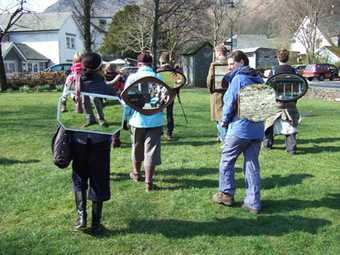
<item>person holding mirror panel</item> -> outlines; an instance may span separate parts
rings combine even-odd
[[[141,171],[142,162],[144,162],[145,180],[146,192],[152,191],[155,187],[153,184],[153,177],[156,166],[161,164],[161,135],[163,123],[163,113],[159,112],[151,115],[145,115],[134,110],[128,106],[125,107],[125,118],[131,127],[132,153],[132,165],[133,169],[130,173],[130,178],[137,182],[142,180]],[[145,77],[152,77],[159,78],[152,68],[152,57],[147,53],[142,53],[137,57],[138,65],[138,71],[128,76],[125,86],[125,89],[138,80]],[[134,95],[144,98],[142,104],[141,108],[150,107],[145,105],[151,104],[150,85],[148,84],[140,84],[136,87],[138,91],[132,91]],[[127,125],[125,125],[125,129],[128,129]],[[139,103],[141,100],[137,99]]]
[[[274,133],[279,133],[285,135],[285,143],[286,151],[291,155],[296,155],[297,144],[296,137],[298,124],[299,122],[300,116],[299,112],[297,108],[297,100],[290,102],[278,102],[279,113],[266,121],[265,126],[265,137],[262,144],[264,148],[271,149],[274,143]],[[277,58],[279,65],[274,66],[269,76],[272,76],[278,74],[296,74],[295,69],[288,64],[289,56],[289,51],[286,49],[279,49],[277,52]]]
[[[87,219],[86,204],[87,198],[92,201],[92,217],[91,230],[94,235],[101,234],[103,230],[101,222],[103,202],[109,200],[111,196],[110,191],[110,152],[111,136],[107,135],[76,131],[71,132],[71,147],[73,155],[72,168],[72,178],[73,188],[75,195],[76,208],[78,216],[75,227],[78,231],[85,229],[87,225]],[[92,53],[85,53],[82,57],[82,65],[84,69],[80,80],[81,86],[81,92],[85,92],[108,95],[114,93],[108,90],[103,77],[100,73],[100,68],[102,64],[102,60],[100,54]]]
[[[172,140],[173,136],[173,131],[175,126],[174,123],[174,114],[173,116],[174,100],[172,103],[167,106],[167,112],[166,110],[167,116],[167,131],[165,135],[165,138],[168,140]],[[172,65],[170,60],[170,56],[169,52],[163,52],[160,57],[159,59],[159,63],[160,65],[158,69],[157,68],[157,72],[164,71],[173,71],[175,70]],[[180,91],[178,90],[180,89],[176,89],[176,94],[178,95]]]

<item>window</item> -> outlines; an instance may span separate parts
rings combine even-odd
[[[5,62],[5,71],[8,73],[12,73],[16,72],[16,63],[11,61],[12,62],[7,61],[9,62]]]
[[[28,66],[27,69],[28,72],[32,72],[32,63],[28,63],[27,66]]]
[[[39,62],[39,71],[42,71],[46,69],[46,63],[44,62]]]
[[[71,49],[75,49],[75,35],[66,34],[66,48]]]
[[[99,23],[101,27],[105,27],[107,23],[107,21],[103,19],[99,20]]]
[[[23,62],[22,65],[22,72],[27,72],[27,67],[26,62]]]
[[[38,65],[39,64],[35,63],[33,65],[33,72],[38,72]]]

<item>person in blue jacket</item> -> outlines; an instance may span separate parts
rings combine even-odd
[[[257,72],[249,67],[249,61],[247,56],[241,51],[234,51],[231,55],[234,61],[233,71],[224,78],[230,85],[223,99],[224,103],[222,119],[222,126],[228,127],[221,156],[219,182],[219,192],[213,196],[213,201],[217,203],[229,206],[233,205],[234,201],[234,196],[236,188],[235,181],[235,162],[242,152],[244,156],[244,170],[246,186],[246,195],[242,207],[253,213],[259,213],[261,208],[260,201],[260,177],[259,154],[261,145],[264,135],[264,122],[255,122],[244,119],[240,119],[237,115],[235,111],[240,90],[249,85],[264,83],[262,79]]]
[[[145,115],[134,110],[126,105],[125,108],[125,117],[124,115],[125,122],[128,122],[131,127],[132,151],[132,170],[130,173],[130,178],[136,182],[141,181],[141,166],[144,161],[145,178],[146,192],[152,191],[155,187],[153,184],[153,177],[156,166],[161,164],[161,138],[163,122],[163,111],[152,115]],[[136,81],[144,77],[154,77],[160,79],[159,75],[152,69],[152,56],[147,53],[142,53],[137,57],[138,65],[138,71],[135,73],[128,76],[125,85],[125,89]],[[125,125],[125,129],[128,129],[127,125]]]

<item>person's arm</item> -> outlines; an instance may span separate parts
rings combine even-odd
[[[239,78],[235,77],[229,87],[223,98],[223,102],[224,102],[223,108],[222,125],[226,127],[232,120],[235,115],[235,104],[237,103],[237,99],[239,92]]]
[[[119,80],[122,76],[119,74],[117,75],[116,76],[113,80],[109,81],[106,81],[107,86],[108,85],[112,85],[119,81]]]

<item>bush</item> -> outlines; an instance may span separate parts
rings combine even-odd
[[[18,89],[24,86],[27,86],[31,88],[35,88],[37,87],[44,86],[45,88],[41,90],[45,90],[47,89],[46,85],[50,86],[48,90],[55,89],[57,85],[59,85],[64,84],[66,77],[66,75],[62,72],[41,72],[39,73],[19,73],[15,74],[8,78],[8,84],[10,88],[14,89]],[[27,91],[27,87],[22,90]]]

